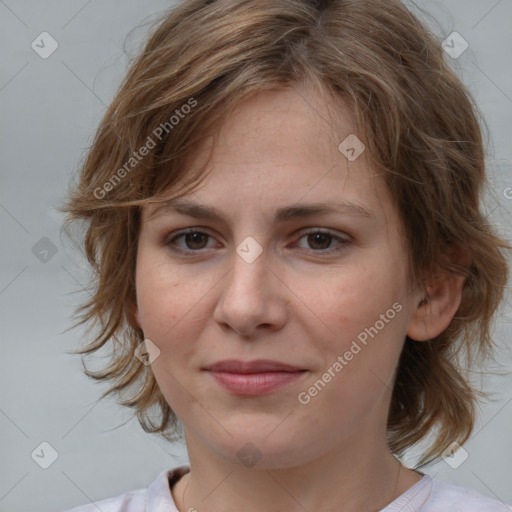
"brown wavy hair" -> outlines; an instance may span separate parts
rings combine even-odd
[[[282,89],[303,82],[346,103],[352,110],[375,167],[382,172],[402,218],[408,243],[411,281],[423,285],[437,264],[452,272],[466,276],[460,307],[448,328],[434,339],[419,343],[406,337],[398,368],[387,424],[390,449],[398,455],[435,432],[434,438],[422,454],[420,466],[437,458],[453,440],[463,445],[474,428],[477,397],[484,394],[469,383],[468,368],[494,351],[490,325],[504,295],[509,270],[503,252],[511,247],[494,233],[479,207],[486,180],[484,146],[478,110],[470,94],[447,63],[439,42],[399,0],[186,0],[165,13],[152,28],[143,49],[134,60],[102,120],[65,206],[67,224],[85,220],[82,243],[92,268],[91,298],[77,310],[78,322],[87,324],[94,338],[74,353],[90,354],[104,347],[109,351],[111,364],[99,371],[84,370],[87,376],[112,383],[102,398],[114,392],[122,405],[133,408],[144,430],[174,440],[180,423],[164,398],[150,369],[133,355],[144,336],[129,312],[136,299],[134,276],[141,207],[171,193],[179,195],[196,185],[205,168],[192,175],[185,163],[204,138],[212,135],[242,100],[259,91]],[[469,257],[468,265],[456,265],[446,260],[446,250],[453,246],[462,248]],[[152,408],[156,408],[156,419],[149,416]]]

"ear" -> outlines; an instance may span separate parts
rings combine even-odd
[[[411,315],[406,333],[409,338],[419,341],[431,340],[440,334],[448,327],[456,313],[461,301],[463,288],[466,278],[448,271],[437,266],[436,270],[426,284],[425,296],[418,304],[415,311]],[[453,263],[469,266],[471,259],[469,253],[453,246],[447,253],[449,260]]]

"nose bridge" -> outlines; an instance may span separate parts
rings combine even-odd
[[[246,291],[253,293],[256,291],[260,291],[264,288],[263,284],[267,281],[265,274],[271,271],[268,266],[270,260],[268,247],[263,247],[263,242],[258,242],[254,237],[250,236],[243,239],[241,243],[236,248],[236,252],[233,257],[233,266],[230,280],[230,284],[235,287],[237,293]]]

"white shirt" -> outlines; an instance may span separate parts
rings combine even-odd
[[[489,498],[475,491],[447,483],[424,474],[421,480],[379,512],[510,512],[512,508],[500,501]],[[185,474],[189,472],[189,467],[183,466],[175,469],[161,472],[153,483],[146,489],[140,489],[127,492],[115,497],[76,507],[65,512],[179,512],[173,499],[171,491],[172,486]]]

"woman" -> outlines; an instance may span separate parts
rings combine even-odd
[[[155,29],[108,110],[67,205],[70,220],[87,220],[84,246],[95,273],[96,294],[82,307],[83,321],[99,325],[98,336],[82,353],[112,345],[113,362],[106,370],[87,374],[112,381],[111,394],[137,387],[123,404],[134,408],[144,429],[173,439],[182,424],[191,465],[163,472],[147,490],[136,490],[74,511],[105,510],[130,512],[262,510],[427,511],[508,511],[507,505],[401,465],[399,458],[407,449],[434,433],[418,467],[440,456],[453,457],[473,431],[476,395],[456,354],[492,349],[489,324],[500,302],[507,279],[507,265],[502,251],[510,247],[495,235],[478,208],[485,169],[480,129],[469,94],[446,64],[441,46],[399,1],[188,1],[170,10]],[[158,420],[149,417],[150,407],[158,408]]]

